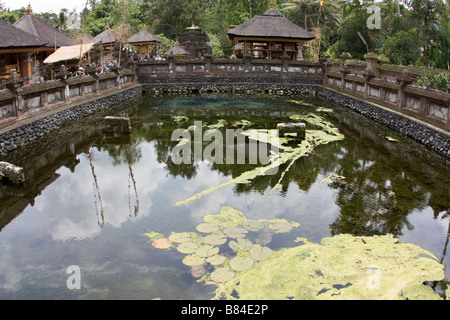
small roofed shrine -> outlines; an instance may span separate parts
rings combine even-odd
[[[108,27],[106,27],[108,28],[96,36],[92,39],[92,42],[96,44],[101,43],[103,47],[102,63],[108,63],[112,61],[110,60],[113,60],[114,51],[114,47],[117,42],[121,39],[121,36],[117,33],[112,30]],[[124,39],[123,42],[125,42]]]
[[[255,58],[272,59],[287,57],[292,60],[303,60],[302,48],[305,43],[315,39],[315,35],[291,22],[278,11],[275,8],[273,1],[271,1],[269,8],[264,14],[254,16],[249,20],[238,26],[229,26],[228,37],[233,43],[233,47],[237,57],[250,54]]]
[[[192,25],[192,26],[185,29],[178,39],[180,45],[186,49],[189,53],[187,58],[194,59],[199,58],[203,58],[204,55],[208,54],[212,54],[212,47],[208,44],[210,40],[207,34],[200,28],[196,26]]]
[[[15,74],[19,77],[24,78],[32,77],[32,65],[35,65],[36,53],[40,51],[46,43],[33,35],[11,25],[2,19],[0,17],[0,79],[7,79],[11,77]]]
[[[180,45],[177,40],[176,44],[171,48],[164,53],[165,56],[167,57],[174,56],[180,59],[184,59],[188,57],[190,54],[190,52],[186,50],[186,48],[185,47]]]
[[[157,37],[145,29],[127,39],[127,43],[132,46],[137,48],[139,54],[147,55],[151,53],[152,49],[156,47],[156,51],[157,53],[158,44],[162,43],[162,40]]]

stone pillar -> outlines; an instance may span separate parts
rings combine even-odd
[[[330,57],[327,53],[323,53],[325,54],[322,54],[319,60],[319,61],[321,65],[322,72],[322,76],[323,84],[328,84],[328,73],[329,69],[332,65],[332,62],[330,61]]]
[[[399,84],[398,91],[397,105],[400,109],[401,108],[405,107],[406,101],[405,97],[404,90],[408,84],[412,83],[412,79],[408,76],[407,70],[404,70],[401,76],[396,77],[397,83]]]
[[[375,53],[371,52],[367,55],[366,60],[366,70],[371,70],[369,71],[373,72],[374,76],[377,77],[379,76],[378,61],[379,63],[378,57]]]
[[[300,61],[304,61],[303,52],[302,54],[303,47],[303,43],[297,43],[297,59],[295,60]]]
[[[213,56],[210,54],[206,54],[204,55],[205,61],[205,71],[208,72],[212,72],[212,64]]]

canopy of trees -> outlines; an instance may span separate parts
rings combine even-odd
[[[448,69],[450,60],[450,11],[447,0],[391,0],[379,1],[337,0],[276,0],[274,5],[290,20],[309,31],[320,30],[321,38],[320,45],[321,53],[326,52],[334,58],[347,51],[356,59],[362,59],[369,51],[386,55],[393,64],[415,65]],[[200,27],[209,34],[212,39],[215,56],[220,57],[231,54],[231,44],[227,37],[228,26],[241,24],[254,15],[264,13],[271,0],[87,0],[86,9],[81,12],[64,8],[58,13],[34,13],[51,24],[56,25],[74,35],[79,34],[84,26],[84,32],[94,36],[100,33],[108,27],[129,36],[145,28],[168,41],[175,41],[182,31],[193,24]],[[26,9],[12,10],[5,7],[0,1],[0,16],[8,22],[13,23],[26,13]],[[373,18],[373,12],[367,9],[374,4],[379,8],[380,28],[370,29],[367,24],[368,20]]]

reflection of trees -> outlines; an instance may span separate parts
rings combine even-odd
[[[131,137],[128,135],[117,137],[105,137],[102,143],[102,148],[106,151],[113,160],[113,165],[116,166],[125,163],[127,164],[129,173],[128,178],[128,201],[130,216],[137,216],[139,209],[139,201],[135,177],[133,171],[133,165],[137,163],[142,157],[142,151],[140,147],[141,137],[138,135]],[[131,185],[133,186],[135,201],[134,207],[132,210],[131,195]]]
[[[96,208],[97,221],[100,227],[103,227],[104,223],[104,211],[103,206],[100,189],[99,187],[97,175],[95,173],[95,168],[93,162],[93,149],[91,148],[89,152],[88,157],[92,174],[93,178],[94,198],[95,210]]]
[[[379,132],[359,119],[341,118],[340,114],[331,115],[337,118],[346,137],[344,141],[318,146],[310,156],[301,158],[294,163],[281,182],[281,193],[287,193],[290,183],[295,183],[301,190],[308,191],[317,180],[319,174],[324,175],[334,172],[345,177],[347,184],[343,186],[330,186],[338,189],[336,203],[341,209],[336,221],[330,226],[332,234],[347,233],[358,235],[367,235],[391,233],[399,236],[403,227],[412,228],[407,219],[408,214],[416,209],[420,210],[428,206],[439,213],[449,209],[447,181],[432,182],[440,173],[434,172],[433,176],[414,171],[417,160],[400,156],[403,150],[392,150],[384,145],[383,137],[378,138]],[[152,110],[148,115],[139,114],[140,127],[133,129],[133,134],[138,133],[144,140],[153,142],[157,155],[158,162],[164,163],[170,175],[191,179],[196,175],[197,166],[193,164],[175,165],[171,159],[171,151],[177,143],[170,140],[172,131],[180,127],[187,128],[195,120],[210,124],[216,123],[218,119],[227,119],[229,123],[246,118],[254,123],[254,128],[269,128],[279,122],[286,122],[292,110],[292,105],[285,108],[282,103],[275,103],[277,109],[263,109],[223,108],[219,110],[199,109],[185,109],[181,108]],[[271,176],[259,176],[247,183],[237,184],[234,189],[237,194],[255,191],[262,193],[275,186],[284,168],[281,167],[278,174]],[[254,169],[256,165],[214,164],[210,168],[226,176],[237,177],[243,173]],[[190,123],[175,123],[172,118],[173,114],[189,116]],[[305,106],[303,112],[312,111]]]
[[[428,206],[433,206],[432,198],[437,198],[441,201],[446,202],[448,207],[448,194],[441,194],[447,188],[433,188],[433,184],[426,183],[431,177],[426,178],[415,171],[413,165],[404,160],[401,156],[402,149],[387,155],[382,150],[376,151],[368,146],[373,145],[374,141],[368,141],[367,136],[378,138],[377,134],[362,132],[353,132],[348,128],[344,128],[347,139],[339,143],[339,149],[335,149],[335,165],[339,166],[340,173],[346,177],[347,186],[340,188],[336,201],[337,205],[341,208],[340,213],[335,222],[330,225],[332,234],[349,233],[356,235],[370,235],[391,233],[396,236],[400,236],[404,225],[409,229],[413,228],[406,218],[414,209],[421,210]],[[358,144],[356,149],[352,144]],[[442,202],[441,207],[446,206]]]

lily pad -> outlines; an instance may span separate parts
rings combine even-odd
[[[203,242],[208,245],[212,245],[212,246],[224,244],[227,240],[223,235],[219,234],[212,234],[205,237],[204,236]]]
[[[188,266],[197,266],[202,265],[205,263],[205,259],[201,257],[196,254],[192,254],[183,258],[182,263]]]
[[[152,246],[158,249],[167,249],[171,247],[172,245],[172,241],[171,241],[166,238],[160,238],[153,241]]]
[[[198,248],[199,247],[197,244],[190,242],[185,242],[178,245],[177,249],[180,253],[187,254],[191,254],[195,252]]]
[[[253,245],[250,240],[249,240],[245,238],[238,238],[237,241],[232,240],[232,241],[229,242],[229,246],[233,251],[238,252],[245,251],[249,251],[253,246]]]
[[[254,220],[246,220],[248,221],[244,221],[242,224],[243,227],[250,231],[258,231],[264,229],[264,224],[258,221]]]
[[[219,226],[215,224],[207,223],[200,223],[196,228],[197,231],[203,233],[213,233],[218,231],[219,230]]]
[[[225,256],[218,254],[216,254],[209,257],[208,257],[206,261],[212,265],[215,266],[223,264],[225,262],[226,258]]]
[[[236,239],[239,238],[245,238],[248,232],[248,230],[244,228],[240,227],[234,227],[230,228],[225,228],[223,231],[223,232],[227,237]]]
[[[258,245],[264,246],[271,242],[272,240],[272,234],[268,232],[263,232],[259,234],[258,235],[255,239],[255,243],[260,244]]]
[[[238,271],[245,271],[250,269],[253,265],[253,260],[247,257],[240,257],[239,256],[232,258],[230,261],[230,266],[233,270]]]
[[[269,228],[275,231],[275,233],[287,233],[291,231],[293,227],[293,226],[291,223],[287,222],[276,222],[278,223],[271,224],[270,223]]]
[[[229,281],[234,278],[234,273],[228,268],[218,268],[211,273],[211,277],[210,275],[212,281],[220,283]]]
[[[199,278],[203,276],[206,272],[206,270],[204,266],[202,265],[191,266],[191,275],[196,278]]]
[[[217,225],[223,228],[228,228],[235,227],[239,225],[243,222],[247,220],[246,216],[240,211],[231,207],[227,206],[226,207],[222,207],[219,214],[211,215],[207,215],[203,217],[204,222]]]
[[[198,248],[195,253],[200,257],[209,257],[214,255],[218,253],[219,252],[219,248],[211,246],[212,245],[203,245]]]
[[[168,238],[169,240],[173,242],[180,243],[188,242],[190,239],[191,238],[189,233],[185,232],[181,232],[183,233],[172,233]]]
[[[259,261],[263,261],[268,259],[272,257],[273,253],[271,249],[267,247],[263,247],[259,245],[255,245],[250,251],[250,255],[254,260]]]
[[[145,234],[152,242],[156,240],[161,238],[165,238],[163,234],[152,231],[153,232],[145,233]]]

